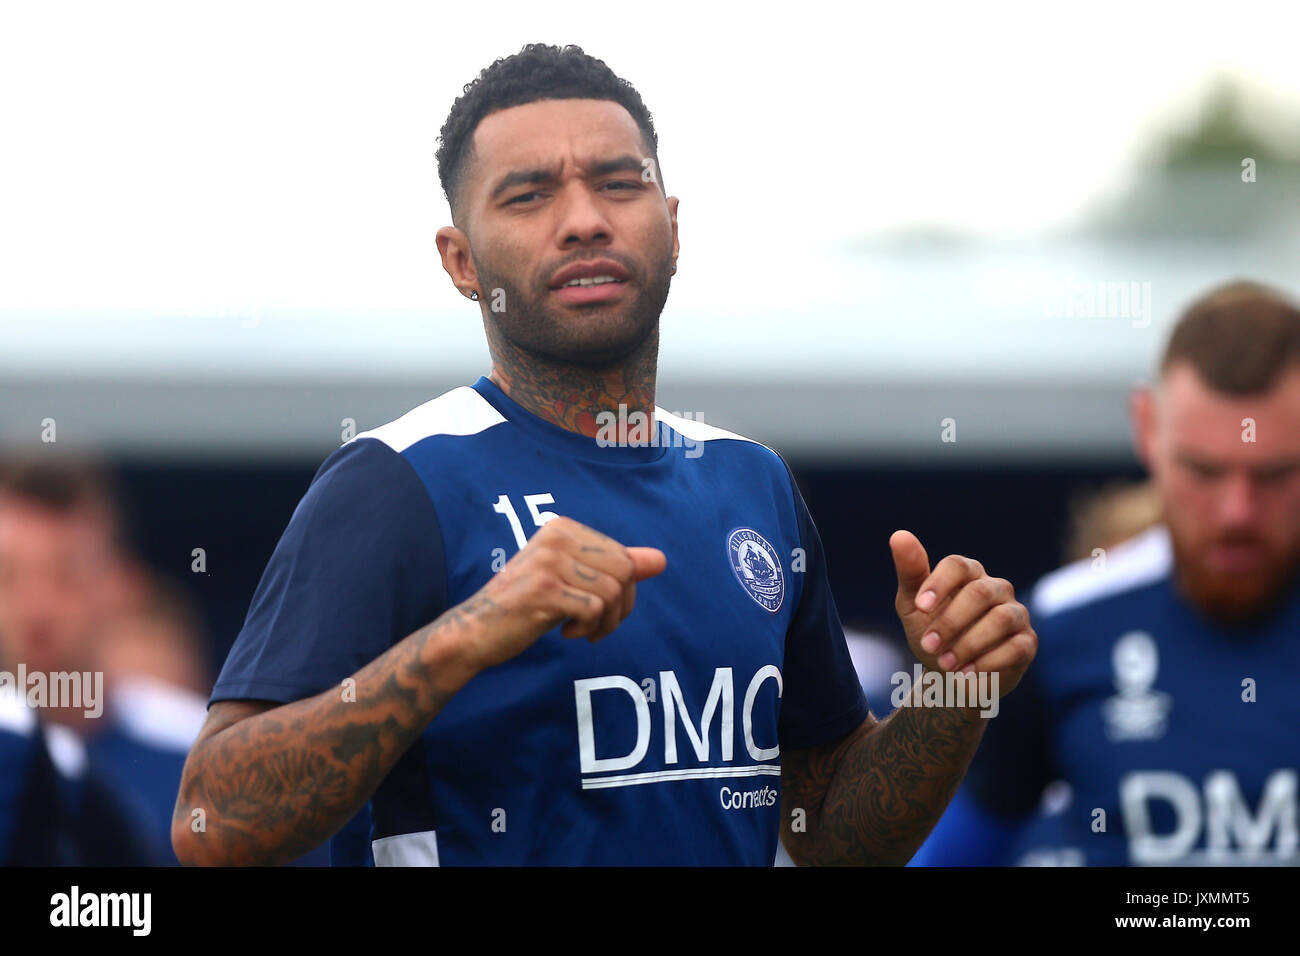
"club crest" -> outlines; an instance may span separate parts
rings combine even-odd
[[[781,561],[775,548],[757,532],[748,528],[739,528],[732,531],[728,537],[727,546],[730,562],[739,583],[756,602],[768,611],[775,613],[782,605],[785,589],[785,580]]]
[[[1103,702],[1102,710],[1107,736],[1115,741],[1160,739],[1166,732],[1172,703],[1172,695],[1154,688],[1158,670],[1159,655],[1156,643],[1149,633],[1134,631],[1124,635],[1115,644],[1112,653],[1116,694]]]

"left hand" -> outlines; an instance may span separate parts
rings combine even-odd
[[[925,667],[940,670],[997,674],[1000,696],[1014,689],[1037,653],[1037,636],[1031,626],[1027,609],[1015,600],[1014,587],[1005,579],[990,577],[978,561],[956,554],[944,558],[931,570],[926,551],[914,534],[900,529],[889,538],[899,582],[896,609],[911,649]]]

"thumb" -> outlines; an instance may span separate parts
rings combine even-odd
[[[909,531],[899,529],[890,537],[889,542],[899,582],[898,601],[899,614],[911,613],[914,609],[917,590],[930,574],[930,567],[927,554],[919,539]]]
[[[633,580],[638,581],[660,574],[666,567],[666,555],[659,549],[648,547],[630,547],[626,549],[634,564]]]

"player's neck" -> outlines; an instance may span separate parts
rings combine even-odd
[[[591,369],[542,360],[534,356],[508,355],[495,349],[490,379],[512,400],[533,414],[560,427],[595,438],[601,428],[600,414],[607,411],[622,428],[633,411],[646,414],[646,421],[653,423],[657,351],[656,340],[647,342],[643,348],[615,366],[603,369]]]

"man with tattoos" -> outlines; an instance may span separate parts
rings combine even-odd
[[[904,864],[944,810],[984,732],[979,704],[907,707],[881,722],[870,714],[845,647],[817,532],[785,462],[766,446],[655,406],[658,325],[678,256],[677,200],[663,189],[652,119],[633,87],[577,48],[532,45],[484,70],[456,102],[443,129],[437,162],[455,223],[436,234],[443,265],[460,292],[478,302],[492,359],[491,372],[343,445],[321,467],[276,548],[212,696],[208,723],[190,754],[176,806],[172,841],[187,864],[278,863],[332,839],[336,863],[358,863],[367,843],[375,865],[492,864],[772,864],[779,836],[797,863]],[[932,567],[919,540],[902,530],[889,539],[898,570],[897,609],[917,658],[931,671],[983,673],[1011,691],[1035,655],[1037,639],[1010,585],[968,558],[950,555]]]

